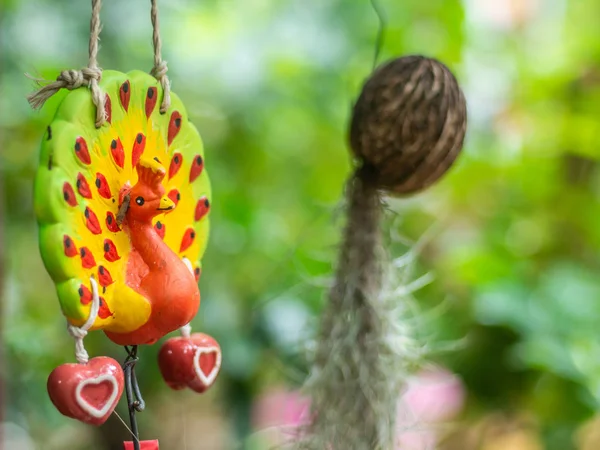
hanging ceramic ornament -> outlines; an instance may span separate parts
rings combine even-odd
[[[138,345],[154,343],[170,332],[180,329],[183,337],[169,339],[164,345],[159,362],[167,383],[176,390],[186,386],[201,393],[214,383],[221,364],[220,346],[207,335],[190,335],[189,323],[195,317],[200,305],[198,282],[201,272],[201,260],[208,239],[211,190],[205,166],[203,143],[178,96],[170,92],[166,63],[161,60],[156,1],[152,1],[155,59],[152,75],[139,71],[124,73],[100,70],[96,62],[99,27],[100,0],[92,0],[90,64],[80,71],[67,71],[28,98],[35,108],[63,87],[71,91],[60,104],[44,135],[35,184],[35,207],[39,228],[40,251],[46,268],[56,286],[57,295],[71,335],[75,338],[78,364],[66,364],[55,369],[48,381],[49,396],[61,413],[96,426],[104,422],[115,408],[125,384],[129,402],[132,425],[143,404],[135,378]],[[97,357],[89,360],[82,341],[88,331],[101,330],[115,343],[126,347],[129,356],[122,368],[113,358]],[[138,450],[137,426],[133,426],[134,448]],[[184,378],[171,377],[173,373],[186,373]]]

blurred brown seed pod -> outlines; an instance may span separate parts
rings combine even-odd
[[[406,56],[391,61],[379,67],[366,82],[354,107],[350,130],[350,143],[354,152],[375,179],[377,186],[394,194],[407,195],[423,190],[439,179],[453,164],[463,145],[467,120],[466,101],[457,80],[447,67],[437,60],[421,56]]]

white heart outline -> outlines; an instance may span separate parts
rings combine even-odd
[[[207,388],[214,382],[219,372],[221,366],[222,358],[220,348],[215,346],[209,347],[197,347],[194,356],[193,362],[194,366],[194,370],[197,376],[204,384]],[[203,354],[211,353],[215,351],[217,356],[216,358],[215,365],[207,377],[200,367],[200,356]]]
[[[115,407],[114,403],[118,396],[118,384],[114,375],[109,374],[105,374],[95,378],[81,380],[76,387],[75,395],[76,401],[79,407],[93,417],[99,419],[105,416],[107,412]],[[113,391],[109,399],[101,409],[96,408],[84,399],[81,394],[84,387],[91,385],[97,385],[108,380],[113,387]]]

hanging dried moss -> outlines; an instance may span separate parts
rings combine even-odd
[[[358,168],[349,180],[347,188],[347,222],[340,251],[335,280],[323,315],[320,334],[312,370],[305,388],[312,401],[312,420],[297,442],[297,448],[316,450],[388,450],[393,448],[396,406],[401,387],[410,366],[418,356],[417,348],[411,338],[409,329],[401,321],[397,299],[393,294],[396,288],[382,243],[380,226],[383,213],[381,193],[387,191],[392,194],[410,194],[429,187],[449,169],[462,147],[466,126],[466,103],[457,81],[448,69],[438,61],[420,56],[410,56],[391,61],[379,68],[365,84],[355,107],[350,129],[350,139],[353,151],[358,158]]]

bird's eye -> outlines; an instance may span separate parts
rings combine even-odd
[[[142,206],[145,202],[144,198],[140,196],[136,198],[136,201],[135,199],[137,205]]]

